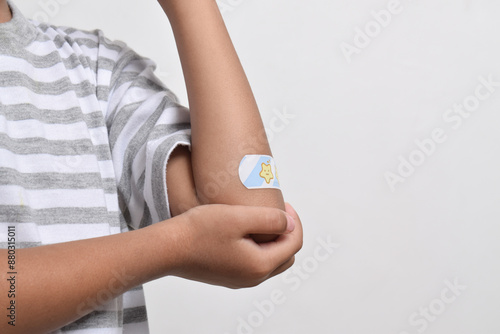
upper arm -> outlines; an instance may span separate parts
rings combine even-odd
[[[171,215],[174,216],[178,215],[200,204],[198,199],[192,171],[191,153],[187,146],[177,146],[170,155],[166,169],[167,192]]]

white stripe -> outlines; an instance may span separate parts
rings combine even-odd
[[[108,137],[107,128],[105,127],[93,128],[89,129],[85,126],[86,129],[90,135],[91,140],[92,138],[92,143],[95,145],[109,145],[109,141]]]
[[[99,46],[99,57],[101,57],[109,59],[113,61],[115,61],[119,59],[121,55],[120,52],[116,51],[117,50],[108,49],[104,44],[100,43]],[[126,52],[128,49],[127,50],[126,48],[121,51],[123,54],[124,50]],[[124,45],[123,43],[118,46],[124,47]]]
[[[98,161],[98,165],[101,173],[101,177],[104,178],[115,178],[114,167],[113,162],[110,160],[107,160],[103,161]]]
[[[78,157],[70,156],[58,156],[46,154],[17,155],[7,150],[0,148],[0,166],[15,169],[22,173],[94,173],[99,172],[98,166],[102,166],[101,170],[112,162],[109,161],[98,161],[94,155],[79,155]],[[112,173],[110,176],[107,175],[103,177],[112,177]]]
[[[113,311],[117,311],[122,310],[121,304],[121,296],[118,297],[111,300],[107,303],[103,305],[101,305],[94,309],[97,311],[106,311],[110,312]]]
[[[110,235],[109,225],[105,223],[98,223],[94,224],[65,224],[43,225],[38,225],[38,230],[43,244],[50,244],[73,241],[86,239]],[[96,221],[98,221],[100,217],[96,217]]]
[[[51,67],[47,68],[37,68],[32,65],[23,59],[5,56],[6,60],[1,62],[0,63],[0,72],[16,71],[27,75],[32,79],[38,82],[45,83],[49,83],[63,79],[68,79],[73,84],[79,84],[90,79],[86,74],[83,67],[80,65],[74,69],[69,69],[65,68],[63,63],[58,63]],[[83,77],[81,73],[85,74]],[[94,85],[96,83],[91,81]]]
[[[0,197],[0,205],[28,206],[34,209],[59,208],[78,207],[86,208],[95,207],[106,207],[103,189],[46,189],[42,190],[34,189],[28,189],[15,185],[0,186],[0,194],[5,195]],[[8,194],[11,196],[4,196]]]
[[[119,206],[117,196],[116,194],[110,194],[106,193],[105,195],[105,199],[107,204],[107,208],[109,212],[119,212]]]
[[[9,121],[2,115],[0,115],[0,132],[6,133],[11,138],[17,139],[34,138],[44,138],[48,140],[70,140],[89,139],[89,132],[96,133],[97,131],[93,129],[89,130],[85,122],[81,122],[70,124],[47,124],[34,119],[14,121]],[[107,141],[101,139],[102,135],[95,136],[99,138],[99,143],[102,144]]]
[[[166,108],[156,123],[159,124],[165,125],[172,124],[186,123],[190,122],[190,114],[188,109],[184,107],[180,106],[173,106]]]
[[[131,61],[127,63],[126,67],[123,69],[122,73],[136,73],[138,74],[144,72],[144,70],[148,68],[148,66],[153,66],[154,63],[145,59],[141,58],[142,59],[136,59]]]
[[[80,98],[76,96],[75,92],[71,90],[59,95],[53,95],[35,94],[26,87],[0,87],[0,94],[2,103],[6,105],[24,104],[28,101],[31,104],[40,109],[48,109],[56,111],[63,111],[72,108],[81,107],[83,115],[94,112],[99,109],[96,96],[92,94],[88,96]]]
[[[126,308],[131,308],[136,307],[145,306],[146,304],[145,298],[143,290],[133,290],[131,291],[127,291],[123,296],[123,307]]]
[[[26,47],[26,51],[36,56],[42,57],[47,55],[57,50],[54,45],[54,44],[53,40],[43,41],[36,41],[36,40]]]
[[[109,85],[112,75],[112,71],[107,69],[99,68],[97,71],[98,84],[101,85]]]
[[[38,225],[34,223],[28,223],[26,222],[20,223],[4,222],[0,222],[0,240],[6,243],[7,239],[8,226],[15,226],[16,234],[16,244],[23,242],[40,242],[40,237],[38,231],[37,232]]]

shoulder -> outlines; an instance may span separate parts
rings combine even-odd
[[[98,29],[92,30],[86,30],[63,26],[57,26],[45,23],[30,21],[38,31],[38,41],[53,44],[60,52],[71,51],[80,55],[89,56],[90,58],[105,57],[115,61],[127,53],[133,51],[124,42],[117,40],[113,40],[106,37],[102,30]]]

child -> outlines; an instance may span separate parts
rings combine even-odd
[[[168,274],[233,288],[253,286],[289,268],[302,244],[302,231],[299,217],[289,205],[285,206],[279,186],[251,188],[241,177],[239,164],[261,154],[263,179],[270,185],[276,173],[256,103],[214,0],[159,0],[172,26],[183,68],[189,98],[190,112],[180,106],[173,95],[153,75],[154,65],[121,43],[108,41],[100,31],[86,32],[27,21],[11,1],[0,0],[0,220],[2,225],[0,257],[2,308],[7,314],[0,323],[1,333],[93,332],[97,327],[106,333],[148,333],[147,321],[141,284]]]

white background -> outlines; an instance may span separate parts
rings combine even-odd
[[[390,23],[378,30],[371,12],[386,9],[390,0],[221,0],[226,4],[224,17],[255,93],[271,140],[286,198],[300,213],[305,229],[305,243],[294,270],[252,289],[234,291],[169,277],[147,284],[146,291],[152,333],[217,333],[412,334],[417,333],[500,334],[500,229],[498,220],[500,216],[500,86],[460,123],[442,119],[454,104],[471,103],[481,76],[500,83],[500,2],[491,0],[401,0],[398,13],[391,16]],[[155,60],[159,64],[158,74],[186,105],[187,100],[179,62],[169,25],[156,1],[106,0],[59,0],[58,6],[47,7],[47,1],[16,1],[27,17],[48,18],[53,24],[89,29],[100,28],[111,38],[124,40],[139,52]],[[398,173],[399,157],[416,159],[420,165],[392,190],[385,177],[387,172]],[[341,50],[342,43],[353,45],[357,29],[370,28],[373,38],[348,60]],[[446,141],[437,144],[428,157],[421,154],[415,141],[429,139],[435,129],[441,129]],[[322,249],[318,238],[338,244],[331,254]],[[269,304],[270,295],[281,293],[280,303]],[[446,286],[455,282],[462,287],[455,294]],[[293,115],[284,122],[276,118],[279,113]],[[490,92],[484,87],[479,89],[483,95]],[[256,304],[266,306],[262,312]]]

